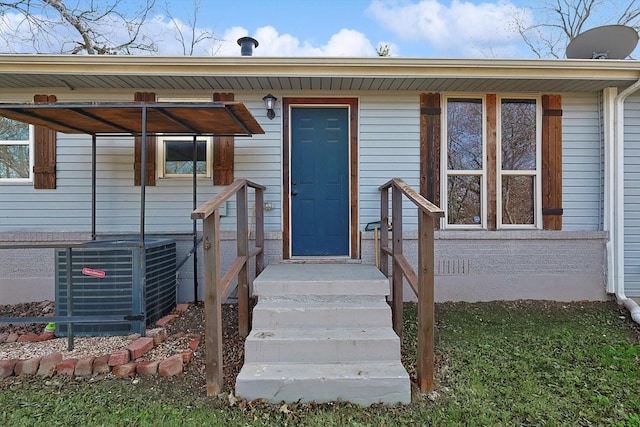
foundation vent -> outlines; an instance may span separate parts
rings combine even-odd
[[[469,275],[470,262],[468,259],[438,259],[437,262],[435,275]]]

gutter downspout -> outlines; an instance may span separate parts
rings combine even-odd
[[[625,296],[624,285],[624,172],[624,103],[626,98],[640,89],[640,79],[632,85],[617,95],[615,99],[614,121],[615,121],[613,150],[615,155],[613,159],[613,169],[612,173],[615,177],[611,191],[613,202],[609,206],[611,211],[609,217],[612,222],[609,230],[613,231],[614,267],[613,273],[615,294],[617,301],[629,310],[633,321],[640,324],[640,306],[633,300]]]

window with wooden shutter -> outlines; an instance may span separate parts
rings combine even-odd
[[[57,132],[42,126],[33,126],[34,150],[34,157],[33,176],[35,189],[56,189],[56,144]],[[34,95],[34,103],[55,103],[57,99],[54,95]]]
[[[146,137],[146,186],[156,186],[156,144],[155,137]],[[142,151],[142,137],[134,137],[134,186],[141,186],[141,175],[142,167],[141,163]],[[156,102],[156,95],[152,92],[136,92],[134,95],[134,100],[141,102]]]
[[[421,193],[434,197],[447,212],[445,224],[446,228],[479,228],[487,230],[521,228],[562,230],[562,118],[561,99],[560,95],[529,96],[475,95],[467,97],[459,95],[444,97],[442,115],[436,123],[431,116],[435,114],[433,94],[422,94],[421,102]],[[437,174],[443,182],[435,188],[429,184],[435,162],[442,169]],[[434,162],[433,153],[437,151],[441,158]],[[435,122],[439,133],[434,133]],[[441,194],[435,193],[439,187]]]
[[[234,179],[234,163],[235,159],[234,146],[234,137],[230,136],[225,136],[221,137],[214,137],[213,170],[213,185],[230,185]],[[213,93],[213,102],[234,101],[234,93]]]

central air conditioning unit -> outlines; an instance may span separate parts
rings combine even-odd
[[[121,315],[126,321],[116,323],[112,322],[80,323],[73,325],[73,335],[127,335],[133,333],[144,334],[145,328],[169,313],[176,306],[176,242],[169,239],[145,241],[143,246],[137,241],[126,240],[89,242],[78,248],[56,250],[55,259],[55,308],[57,316],[68,316],[69,296],[71,297],[72,316],[108,316]],[[56,335],[67,336],[67,324],[58,322],[56,326]],[[69,282],[71,282],[71,295],[69,295]]]

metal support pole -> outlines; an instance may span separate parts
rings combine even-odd
[[[142,110],[142,115],[141,119],[142,123],[141,136],[142,140],[141,147],[141,191],[140,214],[140,240],[138,243],[140,248],[138,261],[140,270],[139,296],[140,304],[137,306],[140,308],[133,313],[134,316],[142,315],[143,319],[146,319],[146,265],[145,242],[145,209],[146,187],[147,157],[147,107],[143,105]],[[144,335],[145,330],[144,326],[147,320],[143,320],[138,323],[139,327],[139,334]]]
[[[193,219],[193,249],[194,291],[194,304],[198,302],[198,266],[197,247],[198,243],[197,230],[197,220]],[[195,134],[193,137],[193,210],[197,210],[197,137]]]
[[[67,316],[71,317],[73,314],[73,287],[72,248],[68,247],[66,250],[66,254],[67,264],[66,268],[67,282]],[[70,320],[67,324],[67,330],[68,346],[67,344],[68,351],[72,351],[74,347],[74,337],[73,324]]]
[[[91,214],[92,218],[92,224],[91,239],[94,240],[96,239],[96,193],[97,171],[97,145],[96,136],[94,133],[92,136],[92,210]]]
[[[140,214],[140,242],[141,247],[144,247],[145,233],[145,201],[146,183],[147,153],[146,149],[147,139],[147,107],[143,106],[141,111],[142,113],[141,122],[142,120],[141,139],[141,191]]]

